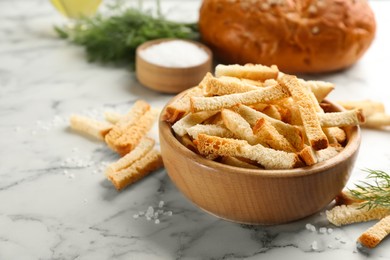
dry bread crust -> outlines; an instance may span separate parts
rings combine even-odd
[[[231,94],[229,95],[209,97],[190,97],[191,112],[195,113],[196,112],[207,110],[216,110],[224,108],[230,108],[238,104],[244,104],[249,105],[264,102],[264,103],[271,102],[275,100],[279,100],[288,97],[288,93],[285,89],[278,85],[275,85],[267,87],[261,88],[257,90],[253,90],[248,92]]]
[[[188,91],[179,98],[172,103],[168,105],[164,114],[163,115],[163,120],[164,120],[168,122],[173,123],[175,122],[185,115],[190,111],[190,104],[189,99],[194,96],[203,96],[203,92],[202,88],[198,87],[194,87]]]
[[[198,135],[203,133],[208,135],[222,137],[229,138],[233,138],[234,134],[228,129],[225,126],[221,125],[215,125],[211,124],[207,125],[198,124],[187,129],[188,134],[194,139],[198,139],[197,138]]]
[[[355,1],[351,0],[285,0],[275,1],[259,0],[255,1],[239,0],[204,0],[200,10],[199,25],[202,40],[212,48],[215,55],[221,62],[231,64],[240,64],[251,63],[269,65],[276,64],[280,70],[291,73],[304,72],[324,72],[338,70],[348,67],[357,61],[365,52],[373,41],[376,29],[376,24],[374,14],[366,0]]]
[[[146,137],[145,138],[141,140],[141,141],[134,150],[122,157],[117,161],[116,162],[109,165],[106,170],[106,175],[108,176],[114,173],[124,169],[128,167],[134,163],[135,161],[139,160],[154,147],[155,143],[154,139]]]
[[[295,167],[301,163],[298,157],[295,153],[289,153],[287,152],[274,150],[263,146],[259,144],[255,145],[249,145],[247,141],[213,136],[209,136],[204,134],[199,134],[195,142],[199,152],[204,155],[229,156],[246,158],[257,162],[267,169],[290,169]]]
[[[359,237],[358,241],[364,246],[369,248],[373,248],[377,246],[384,238],[390,234],[390,216],[388,216],[382,219],[377,223],[366,231]]]
[[[107,177],[114,185],[117,190],[121,190],[127,186],[141,179],[155,170],[163,166],[163,164],[160,152],[155,150],[151,150],[142,157],[126,168],[116,172],[110,172]]]
[[[315,99],[307,89],[301,85],[296,77],[288,75],[284,75],[279,81],[282,86],[288,89],[293,99],[297,104],[304,128],[305,128],[306,135],[310,144],[315,150],[319,150],[324,149],[328,147],[328,142],[327,138],[322,129],[316,113],[318,110]]]
[[[361,208],[361,205],[357,203],[358,204],[344,205],[337,206],[330,210],[326,212],[327,219],[333,224],[337,226],[345,225],[355,223],[368,221],[378,219],[384,218],[390,214],[390,209],[385,208],[381,207],[372,208],[371,210],[367,210],[367,208]]]
[[[101,140],[104,140],[105,136],[110,132],[113,126],[111,123],[105,122],[100,121],[83,116],[77,115],[71,115],[70,120],[71,128],[78,131],[97,138]]]

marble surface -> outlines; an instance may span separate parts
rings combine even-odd
[[[58,39],[52,29],[53,25],[64,21],[47,0],[2,0],[0,4],[0,236],[0,259],[238,259],[390,259],[390,239],[386,240],[367,256],[356,251],[355,239],[373,223],[362,223],[339,228],[330,225],[322,212],[293,223],[274,226],[247,226],[220,220],[203,212],[193,205],[176,189],[163,169],[121,192],[117,192],[105,178],[103,172],[106,164],[117,159],[116,155],[100,142],[73,133],[68,126],[69,115],[76,113],[100,118],[103,111],[110,110],[125,112],[136,99],[143,98],[156,107],[161,107],[172,97],[153,92],[138,84],[133,73],[123,68],[112,68],[86,62],[83,49]],[[371,1],[377,16],[378,29],[375,41],[364,57],[351,69],[338,73],[310,77],[333,82],[338,86],[330,98],[334,100],[351,100],[372,99],[384,102],[390,112],[390,101],[388,75],[390,66],[389,1]],[[390,131],[364,130],[360,153],[349,184],[364,177],[363,168],[390,170]],[[164,12],[174,19],[196,20],[199,1],[163,1]],[[160,210],[159,221],[149,220],[138,213],[147,211],[149,207]],[[320,227],[332,228],[333,232],[324,234],[318,231]],[[305,227],[309,223],[317,228],[314,232]],[[150,134],[157,138],[156,126]]]

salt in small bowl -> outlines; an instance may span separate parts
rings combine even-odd
[[[159,92],[173,94],[178,93],[194,86],[198,85],[207,72],[210,72],[212,68],[212,52],[208,47],[201,43],[189,40],[175,39],[159,39],[146,42],[139,46],[136,51],[136,75],[139,82],[146,87]],[[178,66],[176,65],[172,65],[172,60],[165,65],[161,64],[161,61],[157,62],[152,62],[146,59],[142,52],[151,47],[160,44],[173,41],[183,41],[186,43],[190,43],[200,48],[207,56],[197,64],[186,66],[182,64]],[[193,60],[200,57],[190,57],[192,55],[198,55],[195,53],[187,53],[188,56]],[[175,57],[173,54],[172,56],[173,60]]]

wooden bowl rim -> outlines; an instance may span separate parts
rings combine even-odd
[[[178,72],[185,70],[194,70],[202,68],[203,66],[212,60],[213,55],[211,49],[203,43],[192,40],[187,39],[173,38],[162,38],[160,39],[152,40],[144,42],[144,43],[137,47],[136,52],[136,58],[140,59],[141,60],[145,63],[158,69],[177,71]],[[158,44],[164,42],[177,41],[183,41],[191,43],[196,45],[206,51],[208,58],[203,62],[199,64],[194,66],[182,67],[175,67],[163,66],[153,63],[150,62],[146,60],[140,55],[140,51],[145,49],[153,45]]]
[[[162,119],[167,106],[176,99],[183,95],[186,90],[172,98],[163,109],[160,115],[159,122],[159,129],[160,133],[165,139],[177,152],[182,154],[190,159],[196,160],[200,164],[216,170],[222,174],[237,174],[270,178],[289,178],[300,177],[314,174],[324,172],[333,167],[345,161],[353,155],[359,149],[361,140],[360,126],[353,126],[345,127],[345,131],[349,132],[348,137],[348,141],[343,150],[335,156],[325,161],[314,164],[315,165],[291,169],[251,169],[232,166],[217,162],[207,159],[185,147],[174,135],[170,124]],[[338,111],[344,111],[344,108],[337,104],[326,99],[323,101],[331,105]]]

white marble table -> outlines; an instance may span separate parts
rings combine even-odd
[[[125,112],[136,99],[143,98],[156,107],[161,107],[172,97],[148,90],[136,82],[134,74],[123,68],[110,68],[86,62],[83,49],[56,38],[51,26],[63,20],[46,0],[1,0],[0,5],[0,223],[0,259],[228,259],[390,259],[390,239],[386,240],[368,256],[356,251],[355,242],[357,237],[373,223],[364,223],[338,228],[329,224],[322,212],[308,218],[290,224],[274,226],[245,226],[220,220],[203,212],[193,205],[175,188],[163,169],[121,192],[117,192],[103,175],[104,166],[118,157],[100,142],[72,133],[68,127],[68,116],[75,113],[99,117],[105,109]],[[384,102],[390,112],[390,86],[388,78],[390,65],[389,1],[373,1],[372,5],[377,15],[378,29],[374,44],[359,63],[349,70],[315,78],[335,82],[338,88],[331,95],[331,100],[349,100],[372,99]],[[363,178],[362,168],[390,170],[390,131],[364,130],[360,153],[350,183]],[[199,1],[163,1],[163,6],[171,17],[196,20]],[[140,211],[146,211],[150,205],[157,210],[160,200],[165,202],[159,224],[142,216],[135,218]],[[319,227],[333,228],[333,232],[324,234],[318,231]],[[304,227],[308,223],[315,225],[317,231],[313,232]],[[151,132],[157,139],[157,127]]]

